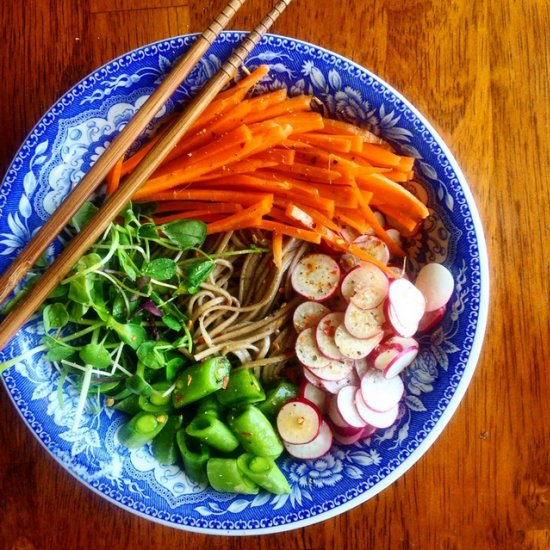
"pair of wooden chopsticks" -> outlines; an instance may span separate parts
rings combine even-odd
[[[248,55],[292,0],[280,0],[253,31],[247,36],[195,99],[191,101],[176,122],[169,128],[137,167],[105,201],[99,210],[89,222],[64,249],[42,276],[9,313],[0,326],[0,351],[4,347],[73,267],[77,260],[90,248],[129,201],[135,192],[148,178],[223,87],[234,77]],[[0,303],[4,301],[32,267],[53,240],[68,223],[82,205],[99,186],[117,161],[126,151],[186,77],[246,0],[231,0],[201,35],[119,135],[96,162],[87,174],[28,244],[0,279]]]

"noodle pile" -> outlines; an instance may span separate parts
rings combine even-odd
[[[309,244],[293,237],[283,242],[283,262],[280,270],[274,266],[270,242],[261,231],[230,231],[207,243],[205,250],[215,258],[215,266],[207,281],[202,284],[199,292],[190,297],[185,304],[186,312],[190,319],[193,340],[196,344],[193,357],[197,362],[216,354],[232,354],[240,365],[236,368],[253,368],[256,375],[266,382],[275,379],[291,355],[295,338],[292,325],[293,310],[300,300],[292,291],[290,278],[293,268],[309,248]]]

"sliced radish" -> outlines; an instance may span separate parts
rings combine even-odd
[[[341,255],[339,262],[342,272],[346,273],[359,266],[360,266],[360,261],[354,254],[346,253]]]
[[[404,349],[410,347],[414,347],[419,348],[419,343],[415,338],[409,337],[403,337],[395,335],[388,338],[381,343],[384,345],[392,346],[397,345]]]
[[[350,303],[346,309],[344,320],[345,327],[351,335],[357,338],[368,338],[372,337],[380,331],[385,320],[382,305],[368,310],[362,309]]]
[[[335,395],[328,401],[328,417],[333,428],[335,432],[336,431],[341,435],[347,436],[356,434],[358,430],[362,429],[350,425],[346,423],[340,414],[337,405],[337,395]]]
[[[418,331],[422,333],[427,332],[437,325],[443,318],[445,314],[447,306],[445,305],[433,311],[426,311],[419,323],[418,327]]]
[[[330,255],[317,253],[304,256],[297,264],[291,276],[291,281],[293,289],[299,294],[312,301],[323,301],[328,299],[335,293],[338,288],[340,277],[340,269],[337,262]]]
[[[356,373],[354,368],[352,368],[349,374],[342,378],[338,380],[324,380],[320,379],[320,387],[325,391],[330,394],[337,394],[339,390],[343,387],[350,385],[356,385],[356,386],[360,384],[360,379]]]
[[[367,359],[365,358],[361,358],[354,361],[354,366],[358,377],[361,378],[369,368],[369,363]]]
[[[353,241],[353,244],[359,248],[372,256],[382,263],[387,264],[390,258],[390,254],[388,246],[380,239],[373,235],[362,235]]]
[[[354,386],[346,386],[339,391],[336,397],[336,405],[340,416],[346,425],[356,428],[365,428],[366,423],[360,415],[355,404],[355,393],[358,388]]]
[[[329,313],[320,320],[317,326],[315,336],[318,348],[325,356],[331,359],[342,360],[344,356],[338,347],[335,342],[335,333],[338,326],[342,324],[344,319],[344,313],[338,312]]]
[[[297,306],[293,315],[293,324],[296,332],[300,333],[305,329],[315,327],[321,318],[330,313],[330,309],[324,305],[318,302],[306,301]]]
[[[400,248],[401,248],[403,244],[401,235],[399,231],[397,229],[393,228],[388,228],[387,230],[386,228],[386,233],[395,244]]]
[[[322,380],[313,373],[313,371],[306,367],[303,367],[303,372],[305,380],[314,386],[320,389],[323,389]]]
[[[311,442],[304,444],[293,444],[283,441],[283,445],[290,455],[298,459],[306,460],[319,458],[328,452],[332,446],[333,434],[331,429],[327,422],[323,420],[320,427],[319,432],[315,438]]]
[[[385,298],[387,294],[389,285],[388,278],[379,267],[369,262],[364,262],[362,265],[350,271],[344,278],[341,285],[341,292],[344,298],[352,302],[358,307],[365,309],[370,309],[379,305]]]
[[[299,396],[311,402],[318,407],[321,412],[326,412],[326,404],[327,396],[326,392],[319,387],[313,384],[306,379],[304,379],[300,386],[299,392]]]
[[[422,267],[419,272],[414,285],[422,292],[426,300],[426,311],[430,312],[436,310],[445,305],[449,300],[454,289],[454,280],[450,271],[442,265],[437,263],[429,263]]]
[[[357,338],[349,333],[344,324],[342,324],[337,327],[334,337],[335,344],[344,356],[353,359],[359,359],[367,357],[380,342],[385,334],[382,329],[369,338]]]
[[[359,429],[356,434],[346,435],[341,434],[335,429],[333,429],[333,437],[335,442],[339,445],[346,446],[351,445],[355,443],[364,438],[364,429]]]
[[[344,312],[348,304],[347,300],[344,299],[340,291],[339,290],[327,301],[322,305],[326,305],[329,310],[333,312]]]
[[[296,355],[298,359],[304,366],[315,369],[325,367],[332,361],[322,354],[320,350],[318,349],[315,337],[315,328],[307,328],[298,335],[295,346]]]
[[[386,311],[388,319],[397,332],[402,336],[412,336],[417,330],[419,322],[425,311],[425,299],[423,294],[408,280],[402,278],[391,281],[388,292],[388,297]]]
[[[404,390],[404,384],[399,376],[387,379],[380,370],[374,369],[369,369],[361,379],[361,393],[366,405],[371,409],[378,412],[383,412],[392,408],[402,397]]]
[[[277,415],[276,422],[278,432],[280,436],[285,442],[295,444],[303,444],[308,443],[314,439],[318,434],[322,420],[322,415],[319,409],[312,403],[302,398],[296,398],[288,401],[281,407]]]
[[[371,360],[371,363],[374,368],[379,370],[384,371],[391,362],[401,353],[403,348],[399,345],[395,344],[396,345],[383,345],[378,347],[376,351]]]
[[[418,347],[411,346],[411,347],[406,348],[401,351],[391,359],[383,370],[384,377],[389,379],[399,375],[403,370],[412,364],[418,354]]]
[[[327,381],[339,381],[349,376],[353,370],[353,361],[348,359],[346,360],[327,360],[330,362],[322,367],[313,369],[315,375],[322,380]]]
[[[394,424],[397,418],[399,410],[398,402],[388,410],[381,412],[373,410],[365,403],[361,389],[357,389],[355,396],[355,402],[357,410],[362,419],[370,426],[377,428],[386,428]]]

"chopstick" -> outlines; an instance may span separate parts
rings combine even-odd
[[[280,0],[258,25],[255,29],[248,34],[218,71],[195,98],[189,103],[178,120],[171,125],[132,173],[122,182],[115,192],[108,197],[97,212],[86,225],[67,245],[41,277],[39,281],[32,286],[5,318],[0,327],[0,351],[4,348],[9,341],[38,308],[72,268],[76,262],[93,244],[103,233],[131,198],[134,193],[149,177],[223,87],[234,77],[246,58],[275,21],[292,0]],[[29,270],[32,265],[20,264],[19,269]],[[56,225],[58,232],[62,229]]]
[[[231,0],[198,38],[147,100],[91,168],[86,175],[38,231],[0,278],[0,304],[5,300],[36,262],[53,240],[68,223],[82,205],[100,185],[118,159],[124,155],[129,148],[176,90],[189,73],[210,47],[212,43],[244,3],[246,0]]]

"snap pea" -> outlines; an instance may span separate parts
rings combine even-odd
[[[298,393],[296,386],[286,381],[280,381],[272,388],[268,390],[265,401],[256,405],[268,418],[273,419],[275,418],[279,410],[287,400],[297,397]]]
[[[211,415],[208,414],[195,417],[187,427],[185,432],[189,435],[195,437],[204,443],[223,452],[230,452],[236,449],[239,445],[239,441],[227,426],[221,420]]]
[[[141,447],[153,439],[159,433],[166,423],[168,419],[168,415],[162,414],[157,415],[145,411],[141,411],[132,417],[126,424],[122,426],[118,433],[118,438],[121,444],[130,449],[136,449]]]
[[[230,406],[252,403],[256,403],[264,400],[266,396],[264,391],[258,379],[250,369],[242,369],[231,373],[228,382],[227,387],[216,393],[216,397],[223,406]]]
[[[139,403],[140,397],[136,394],[132,394],[119,401],[115,401],[112,407],[115,409],[130,415],[134,415],[141,411],[141,408]]]
[[[172,402],[170,394],[164,395],[166,391],[170,388],[171,384],[166,381],[161,381],[151,384],[153,392],[149,395],[143,395],[139,396],[139,405],[141,409],[150,412],[170,412],[173,408]]]
[[[210,358],[203,362],[192,365],[184,369],[180,375],[176,378],[176,387],[172,395],[172,401],[174,406],[178,408],[197,401],[209,395],[222,388],[229,375],[230,369],[230,364],[228,359],[224,355]]]
[[[178,459],[178,451],[176,439],[176,433],[182,427],[183,417],[180,415],[174,415],[169,417],[166,423],[157,436],[153,440],[151,446],[151,452],[161,465],[171,465],[176,463]]]
[[[183,462],[184,470],[189,478],[197,483],[203,484],[207,482],[206,465],[210,457],[210,452],[208,446],[194,439],[187,434],[184,429],[179,429],[176,434],[176,440]]]
[[[217,491],[245,494],[256,494],[260,491],[258,485],[241,472],[237,464],[237,460],[228,458],[212,458],[208,460],[206,469],[208,480],[213,489]]]
[[[229,426],[240,442],[244,450],[258,456],[263,456],[277,458],[283,451],[283,446],[279,437],[268,419],[258,408],[253,405],[247,405],[244,407],[233,411],[229,414],[227,419]]]
[[[219,418],[222,412],[223,407],[222,406],[215,396],[215,394],[212,394],[198,401],[197,406],[197,416],[205,414],[211,415]]]
[[[259,457],[249,453],[244,453],[237,458],[237,464],[240,469],[245,475],[264,489],[275,494],[289,494],[291,490],[287,480],[272,458],[264,457]]]

